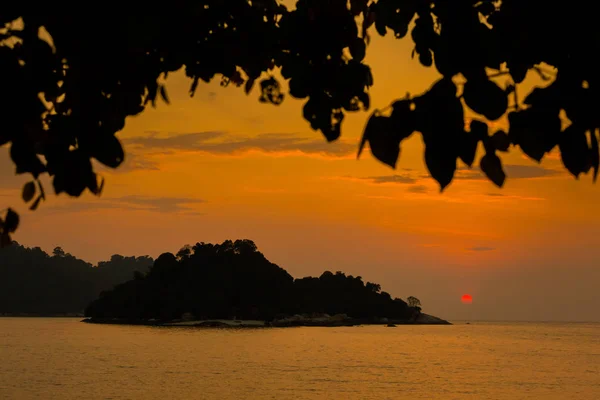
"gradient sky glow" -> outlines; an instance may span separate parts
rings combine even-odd
[[[0,153],[0,202],[19,210],[23,221],[15,239],[26,246],[39,246],[48,251],[58,244],[74,255],[95,263],[114,254],[156,256],[166,251],[176,252],[183,244],[241,238],[253,239],[267,258],[285,268],[295,277],[340,270],[381,284],[383,289],[398,297],[418,296],[426,312],[449,319],[536,320],[600,320],[599,262],[600,250],[600,188],[588,174],[578,182],[564,171],[557,150],[539,165],[523,156],[516,148],[503,158],[509,180],[501,191],[482,177],[478,167],[461,169],[456,179],[442,195],[424,167],[421,139],[417,134],[404,144],[397,171],[375,161],[368,151],[357,162],[356,151],[368,113],[347,114],[340,142],[329,144],[302,119],[302,102],[288,97],[280,107],[258,103],[256,90],[247,97],[240,88],[221,88],[218,81],[200,87],[194,98],[188,96],[190,82],[179,72],[166,82],[172,105],[161,104],[129,120],[118,136],[126,144],[127,158],[124,166],[113,172],[99,166],[107,180],[103,197],[97,198],[87,192],[81,199],[51,196],[35,213],[28,211],[20,199],[20,190],[27,177],[14,177],[6,147]],[[380,109],[409,92],[416,95],[427,89],[438,74],[410,59],[411,41],[388,38],[373,38],[367,61],[375,76],[371,105]],[[476,301],[469,305],[461,304],[461,295],[470,293]],[[527,87],[537,84],[532,76]]]

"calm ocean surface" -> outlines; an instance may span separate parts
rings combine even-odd
[[[396,328],[373,326],[342,328],[291,328],[244,330],[226,330],[187,328],[157,328],[83,324],[78,319],[24,318],[0,318],[0,399],[359,399],[600,399],[600,324],[571,323],[477,323],[448,326],[400,326]]]

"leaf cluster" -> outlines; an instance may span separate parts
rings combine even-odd
[[[558,146],[564,166],[576,177],[593,170],[595,180],[599,169],[598,134],[600,118],[596,112],[599,96],[595,63],[600,44],[593,14],[578,2],[549,3],[539,0],[300,0],[290,9],[275,0],[200,0],[174,2],[159,13],[145,13],[133,8],[116,11],[111,7],[98,7],[91,16],[84,4],[67,3],[31,5],[27,2],[2,5],[0,13],[0,118],[0,146],[8,143],[16,174],[30,174],[34,179],[23,188],[23,198],[35,210],[46,197],[38,177],[48,173],[55,193],[79,197],[85,190],[100,196],[104,180],[92,169],[92,158],[113,169],[122,164],[126,154],[116,135],[124,126],[127,118],[170,98],[162,82],[169,73],[183,69],[191,81],[190,96],[196,92],[199,84],[220,77],[222,86],[233,85],[249,93],[256,87],[261,102],[280,105],[287,94],[304,102],[302,113],[308,124],[331,142],[339,138],[346,113],[370,109],[369,89],[374,83],[370,67],[365,62],[371,33],[411,38],[414,43],[413,55],[426,67],[435,68],[443,77],[424,94],[393,102],[391,117],[375,111],[367,123],[361,148],[368,143],[374,157],[394,168],[400,155],[400,143],[416,131],[423,136],[427,168],[443,190],[452,181],[459,160],[470,166],[477,162],[485,174],[500,187],[506,180],[499,154],[516,147],[537,162]],[[517,89],[531,71],[552,83],[519,100]],[[487,124],[508,115],[509,130],[488,132]],[[467,108],[478,115],[467,128],[464,123]],[[503,88],[493,78],[501,75],[510,80]],[[572,122],[565,130],[561,126],[561,112]],[[551,66],[556,75],[552,78],[544,72],[542,65]],[[475,159],[480,141],[486,152],[479,160]],[[3,219],[3,233],[13,227]],[[280,74],[287,83],[288,93],[278,78]]]

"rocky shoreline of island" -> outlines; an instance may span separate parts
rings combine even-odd
[[[381,318],[354,318],[343,315],[338,315],[330,316],[326,315],[316,316],[306,316],[296,315],[270,321],[252,320],[222,319],[212,319],[198,320],[191,318],[185,318],[174,320],[164,320],[150,319],[144,320],[136,319],[136,320],[120,318],[99,318],[95,317],[83,319],[81,322],[97,324],[137,325],[148,326],[173,327],[193,327],[216,328],[252,328],[285,327],[345,327],[367,325],[380,325],[390,327],[395,327],[399,325],[452,325],[450,322],[437,317],[422,313],[413,320],[408,320]]]

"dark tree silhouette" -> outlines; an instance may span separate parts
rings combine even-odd
[[[65,252],[61,247],[56,247],[51,256],[39,248],[28,248],[15,243],[0,250],[0,314],[56,314],[83,313],[85,307],[103,291],[109,290],[116,284],[125,282],[146,272],[153,263],[153,259],[149,257],[125,257],[118,255],[113,255],[110,260],[101,262],[94,266]]]
[[[409,296],[407,299],[407,301],[409,306],[414,308],[419,307],[420,309],[421,305],[421,304],[419,299],[413,296]]]
[[[261,102],[280,104],[284,98],[277,71],[288,82],[290,96],[304,100],[303,117],[330,142],[339,138],[345,113],[371,108],[368,89],[374,83],[370,68],[363,63],[372,27],[381,36],[391,31],[398,39],[410,35],[415,44],[413,53],[425,67],[435,67],[443,77],[421,96],[408,96],[391,104],[391,114],[376,110],[366,126],[359,153],[367,143],[376,159],[395,168],[403,140],[418,131],[424,139],[426,167],[443,190],[453,179],[459,159],[470,167],[476,162],[493,183],[502,187],[506,178],[498,153],[517,146],[536,162],[558,145],[565,168],[576,177],[593,169],[595,181],[600,157],[598,147],[598,82],[595,57],[600,47],[595,15],[579,1],[552,3],[540,0],[299,0],[291,10],[273,0],[201,0],[175,2],[152,16],[134,9],[97,6],[91,18],[85,4],[12,2],[3,5],[0,15],[0,69],[2,82],[0,145],[10,143],[10,153],[18,174],[30,173],[34,180],[23,187],[23,198],[35,210],[46,197],[38,176],[45,173],[51,175],[54,192],[77,197],[86,189],[99,196],[104,182],[92,169],[91,158],[115,169],[124,161],[124,151],[115,133],[123,129],[126,117],[141,113],[148,104],[155,105],[158,97],[169,102],[162,78],[182,68],[192,82],[189,94],[194,95],[199,81],[208,82],[219,75],[223,85],[234,84],[249,93],[257,85]],[[552,83],[522,99],[518,89],[530,70]],[[18,225],[18,217],[10,208],[0,222],[0,244],[7,244]],[[487,122],[498,120],[508,113],[509,131],[489,132]],[[464,115],[466,107],[478,116],[465,128]],[[571,124],[562,130],[560,112],[567,116]],[[476,161],[478,142],[482,143],[486,153]],[[498,78],[506,78],[508,83],[499,87]]]
[[[368,320],[378,316],[407,321],[414,319],[416,311],[399,298],[393,299],[387,292],[381,292],[380,285],[363,281],[361,277],[326,271],[319,277],[310,277],[295,279],[285,270],[267,260],[251,240],[228,240],[220,244],[197,243],[193,246],[185,246],[175,255],[168,253],[162,254],[146,274],[138,274],[133,279],[118,285],[114,289],[104,292],[86,308],[86,316],[97,319],[116,318],[134,321],[153,319],[166,321],[177,319],[190,314],[200,319],[211,318],[237,318],[271,320],[279,316],[297,314],[345,314],[351,317]]]

